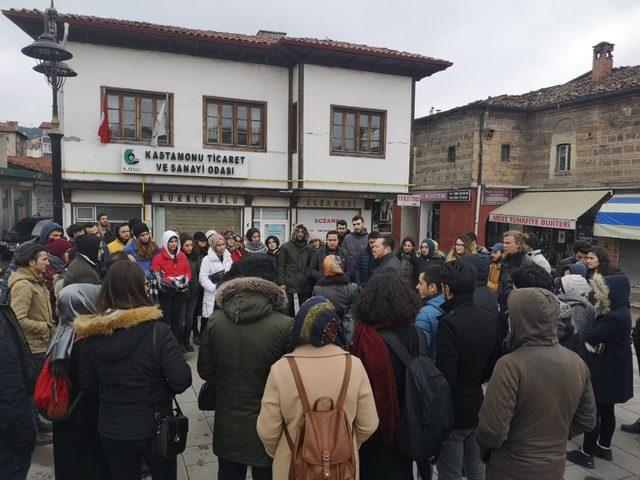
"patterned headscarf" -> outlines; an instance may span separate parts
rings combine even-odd
[[[318,347],[329,344],[334,344],[338,346],[343,347],[345,343],[342,330],[342,325],[333,305],[325,296],[314,296],[308,300],[302,305],[295,318],[291,335],[291,347],[309,344]]]

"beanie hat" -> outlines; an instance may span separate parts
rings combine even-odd
[[[47,246],[49,253],[61,259],[62,261],[64,253],[73,248],[73,244],[63,237],[60,237],[55,239],[50,239],[47,244]]]
[[[197,242],[202,241],[207,241],[207,238],[204,232],[200,231],[196,231],[193,236],[193,240]]]
[[[562,288],[565,293],[574,293],[586,297],[590,294],[591,288],[588,282],[582,275],[572,274],[561,277]]]
[[[208,230],[205,234],[207,241],[213,233],[218,233],[214,230]]]
[[[413,236],[409,235],[402,239],[401,245],[404,246],[404,242],[405,244],[408,240],[414,247],[416,246],[416,242]]]
[[[295,318],[291,334],[291,342],[292,346],[296,346],[310,344],[317,347],[329,344],[334,344],[342,347],[345,344],[342,329],[342,323],[337,315],[333,304],[325,296],[315,296],[304,302]]]
[[[98,259],[98,254],[101,244],[101,240],[99,236],[93,235],[84,235],[76,239],[76,252],[85,256],[94,263],[97,263]]]
[[[147,232],[151,233],[149,228],[146,224],[141,222],[142,223],[136,223],[133,227],[133,235],[137,238],[142,234]]]
[[[534,250],[536,250],[540,249],[540,241],[536,234],[534,233],[528,233],[526,236],[526,244]]]
[[[224,240],[224,237],[218,233],[214,231],[212,231],[212,233],[207,232],[207,240],[211,248],[214,249],[216,245],[220,240]]]
[[[327,277],[333,276],[340,275],[344,273],[341,263],[340,257],[333,255],[327,255],[323,261],[322,267],[324,276]]]
[[[500,242],[497,243],[492,246],[491,251],[493,252],[503,252],[504,250],[504,244]]]

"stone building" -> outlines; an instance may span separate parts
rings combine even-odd
[[[571,245],[577,238],[605,244],[622,265],[639,252],[638,242],[627,238],[594,238],[594,222],[598,236],[603,233],[595,219],[601,206],[614,195],[640,193],[640,65],[613,68],[613,44],[602,42],[593,47],[593,69],[566,83],[519,95],[502,95],[471,103],[461,107],[416,119],[414,123],[414,195],[420,195],[420,208],[403,208],[403,225],[415,225],[421,236],[431,235],[439,239],[444,250],[450,248],[457,234],[476,230],[481,241],[491,245],[510,227],[536,232],[543,242],[543,249],[553,263],[570,252]]]

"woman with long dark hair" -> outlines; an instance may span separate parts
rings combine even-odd
[[[587,275],[587,279],[591,279],[594,274],[598,273],[604,277],[608,276],[615,271],[615,270],[610,257],[607,251],[601,247],[595,247],[591,248],[586,257]]]
[[[472,254],[477,253],[474,249],[472,240],[468,236],[463,234],[457,237],[445,260],[447,262],[457,260],[463,256]]]
[[[415,240],[410,236],[403,238],[400,247],[397,252],[396,256],[401,261],[402,274],[403,278],[411,284],[414,285],[417,283],[416,264],[417,257],[416,256]]]
[[[81,360],[80,380],[82,392],[99,396],[99,410],[97,428],[112,478],[122,480],[139,480],[142,458],[150,469],[153,480],[176,479],[177,473],[176,457],[166,458],[153,454],[151,446],[157,418],[170,414],[172,397],[185,391],[191,384],[191,372],[168,325],[157,321],[162,318],[162,311],[148,296],[145,289],[145,278],[140,268],[132,262],[118,261],[109,267],[97,300],[97,314],[76,317],[73,327],[77,335],[85,337]],[[157,339],[154,351],[154,329]]]
[[[379,332],[384,329],[396,336],[414,358],[418,356],[419,348],[419,334],[413,323],[420,308],[420,300],[414,288],[406,282],[398,281],[398,276],[382,274],[372,278],[356,301],[354,314],[358,321],[351,352],[361,359],[371,383],[380,422],[378,429],[360,448],[360,469],[361,477],[370,480],[382,480],[391,479],[404,480],[413,479],[412,460],[401,453],[395,446],[401,411],[400,399],[404,391],[405,365],[387,345]]]
[[[267,254],[273,257],[277,260],[278,253],[280,246],[280,241],[278,237],[273,235],[269,235],[266,239],[265,243],[267,247]]]
[[[186,256],[189,263],[191,274],[191,278],[189,282],[189,289],[185,295],[183,311],[184,327],[182,340],[182,344],[187,352],[193,352],[194,350],[190,342],[190,338],[193,327],[193,321],[200,294],[199,273],[202,260],[199,252],[194,240],[190,235],[183,233],[180,238],[182,247],[182,251]]]
[[[147,280],[148,280],[152,277],[151,264],[152,260],[156,256],[160,249],[155,241],[152,237],[149,228],[146,224],[141,222],[136,224],[133,228],[134,239],[125,247],[124,251],[128,254],[134,257],[136,261],[143,271]]]

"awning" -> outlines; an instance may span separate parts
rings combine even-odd
[[[610,193],[609,191],[598,190],[596,191],[569,191],[547,192],[526,192],[519,195],[490,213],[489,220],[494,222],[550,228],[575,230],[577,219],[590,209],[604,197]]]
[[[614,195],[609,201],[602,205],[596,217],[594,228],[594,235],[598,236],[628,239],[640,239],[640,194],[621,194],[619,195]]]

